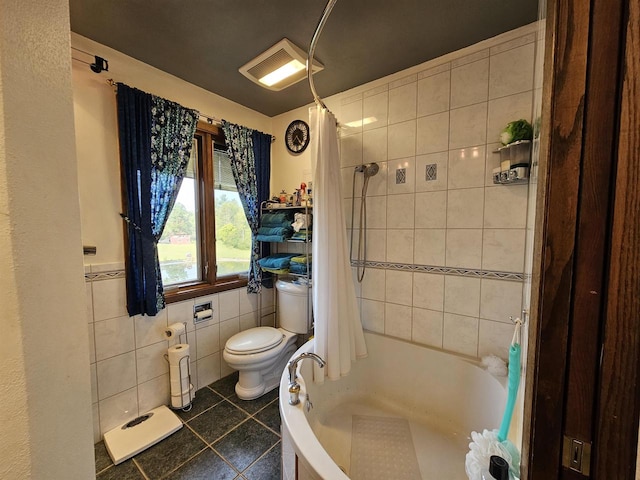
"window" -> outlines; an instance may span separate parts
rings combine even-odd
[[[168,303],[245,285],[251,254],[251,234],[237,190],[222,130],[214,126],[200,122],[195,135],[191,157],[175,203],[158,245],[158,252],[166,299]]]

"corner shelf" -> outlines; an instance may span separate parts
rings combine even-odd
[[[294,277],[302,284],[308,285],[311,289],[312,282],[310,257],[312,240],[308,238],[304,240],[297,240],[287,239],[282,242],[269,242],[272,248],[272,253],[278,253],[278,245],[285,244],[289,245],[294,244],[299,244],[304,245],[303,250],[299,255],[305,255],[307,259],[307,270],[305,274],[289,272],[280,274],[273,274],[275,281],[281,277]],[[298,206],[294,205],[281,206],[270,202],[263,202],[260,206],[261,217],[263,212],[294,211],[308,215],[312,215],[313,205],[302,205]],[[312,303],[307,294],[307,323],[309,327],[309,333],[313,333],[313,324]],[[277,300],[277,291],[274,291],[275,296],[274,303],[275,308],[273,314],[277,316],[278,303]],[[262,324],[262,319],[263,315],[261,305],[259,305],[260,317],[260,324]],[[260,253],[262,258],[262,246],[264,242],[260,242]],[[275,282],[273,287],[275,290]]]

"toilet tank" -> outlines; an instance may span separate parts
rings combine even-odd
[[[277,298],[277,306],[276,317],[278,326],[286,330],[294,333],[305,334],[309,332],[311,325],[312,293],[311,286],[306,284],[298,283],[293,279],[284,277],[276,282]]]

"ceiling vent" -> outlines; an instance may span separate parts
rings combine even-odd
[[[307,53],[286,39],[285,38],[243,66],[238,71],[258,85],[274,91],[279,91],[307,77],[306,68]],[[323,65],[314,59],[312,70],[314,74],[323,69]]]

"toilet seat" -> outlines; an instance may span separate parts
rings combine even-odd
[[[280,330],[272,327],[255,327],[236,334],[227,341],[225,348],[228,353],[239,355],[246,355],[258,353],[270,350],[282,343],[285,336]]]

